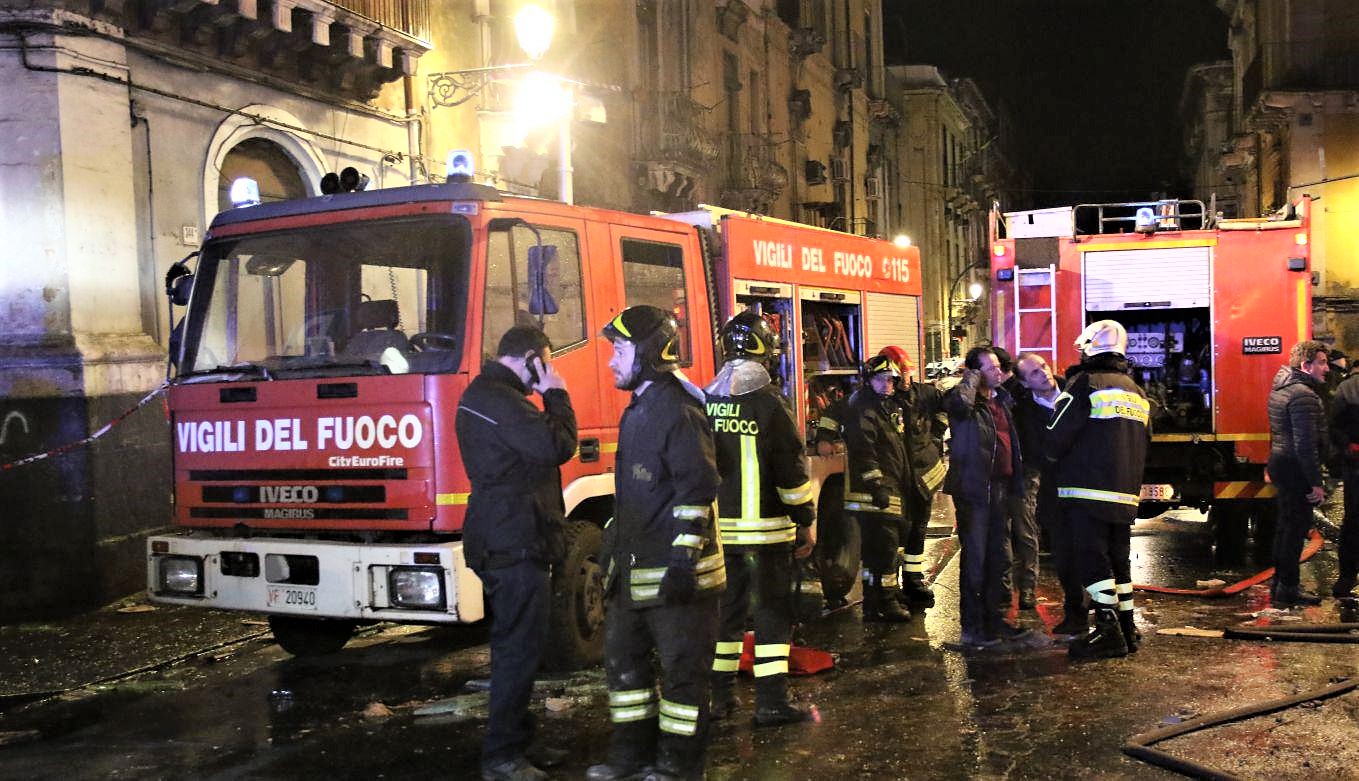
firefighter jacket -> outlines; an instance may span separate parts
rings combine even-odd
[[[1359,468],[1359,374],[1349,376],[1337,386],[1331,400],[1329,415],[1329,424],[1332,453],[1338,464],[1352,472]]]
[[[1317,390],[1321,383],[1299,369],[1283,366],[1276,374],[1268,400],[1268,412],[1270,424],[1270,460],[1285,458],[1292,461],[1299,471],[1292,474],[1274,474],[1275,470],[1271,470],[1271,478],[1277,482],[1290,480],[1295,473],[1307,480],[1307,486],[1289,485],[1289,489],[1306,491],[1309,487],[1322,485],[1321,465],[1325,448],[1323,404]]]
[[[933,383],[912,382],[903,390],[898,390],[893,396],[902,409],[905,426],[905,444],[907,449],[910,474],[910,480],[902,486],[904,491],[908,484],[925,500],[930,499],[942,484],[947,471],[947,466],[942,459],[940,442],[945,424],[941,423],[943,395]]]
[[[707,413],[713,427],[717,466],[721,481],[718,493],[718,525],[723,545],[763,545],[795,542],[797,526],[810,526],[814,519],[812,488],[804,462],[802,442],[789,405],[770,380],[767,370],[755,361],[728,361],[707,389]]]
[[[1045,442],[1045,456],[1054,466],[1053,476],[1059,501],[1079,502],[1084,510],[1095,518],[1109,522],[1132,523],[1135,519],[1149,438],[1150,403],[1131,377],[1127,360],[1117,353],[1103,353],[1088,358],[1068,372],[1068,381],[1064,392],[1058,397]]]
[[[659,592],[674,547],[698,550],[695,571],[697,582],[696,598],[721,593],[725,584],[723,557],[711,509],[719,487],[711,428],[698,398],[703,391],[683,383],[672,373],[663,373],[634,396],[621,417],[615,476],[615,516],[605,527],[603,551],[606,594],[617,585],[629,606],[644,607],[663,604]]]
[[[945,394],[943,405],[948,415],[951,435],[949,464],[942,491],[956,498],[983,504],[988,502],[991,494],[992,471],[997,445],[996,424],[987,395],[979,392],[980,372],[966,371],[961,382]],[[1022,452],[1011,414],[1012,399],[1004,387],[995,389],[995,395],[1010,424],[1012,471],[1009,488],[1013,495],[1023,488]]]
[[[888,514],[898,516],[902,514],[902,486],[908,484],[909,476],[908,456],[904,439],[905,423],[900,405],[890,397],[879,396],[866,383],[850,397],[843,423],[843,430],[848,460],[847,466],[848,482],[843,508],[850,511]],[[885,508],[875,507],[872,494],[880,488],[889,495],[889,505]]]
[[[527,559],[545,566],[560,557],[564,508],[559,465],[571,459],[576,449],[577,423],[566,391],[549,389],[543,396],[544,411],[539,411],[526,397],[526,388],[514,372],[496,361],[487,362],[461,397],[455,418],[455,427],[462,460],[472,486],[464,526],[464,551],[467,563],[476,572],[499,568]]]

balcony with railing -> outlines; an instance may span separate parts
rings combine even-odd
[[[369,99],[385,84],[416,72],[416,59],[431,48],[431,0],[235,0],[229,3],[216,0],[129,0],[117,3],[84,0],[82,8],[72,9],[120,26],[129,36],[201,61],[206,67],[251,71],[276,79],[276,84],[349,98]]]
[[[729,164],[722,200],[724,206],[758,212],[767,212],[771,205],[788,185],[789,177],[787,169],[777,161],[778,146],[762,135],[743,134],[731,137]]]

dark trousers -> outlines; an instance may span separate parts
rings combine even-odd
[[[543,657],[548,631],[550,588],[549,572],[534,562],[521,561],[506,567],[486,570],[480,573],[489,606],[491,619],[490,644],[491,680],[489,718],[483,745],[482,765],[495,765],[522,755],[533,738],[533,721],[528,709],[535,677]]]
[[[1130,586],[1132,582],[1130,556],[1131,523],[1105,520],[1092,514],[1075,501],[1061,502],[1061,510],[1071,533],[1071,553],[1074,559],[1078,580],[1086,587],[1112,579],[1115,584]]]
[[[1359,574],[1359,466],[1347,465],[1345,469],[1344,482],[1344,518],[1341,530],[1338,551],[1338,581],[1342,583],[1352,583]]]
[[[895,513],[858,511],[855,515],[860,525],[861,539],[861,555],[866,575],[871,575],[873,583],[890,587],[897,586],[897,550],[901,545],[900,532],[901,516]]]
[[[721,619],[713,666],[715,686],[731,686],[737,673],[748,618],[754,613],[754,667],[757,707],[771,707],[786,703],[789,649],[795,608],[792,587],[794,568],[791,543],[753,546],[729,546],[725,548],[726,588],[721,597]]]
[[[1005,580],[1011,564],[1010,535],[1008,524],[1008,485],[994,481],[990,487],[989,500],[976,501],[955,497],[957,524],[961,549],[960,585],[960,620],[963,631],[975,635],[991,635],[1002,621],[1008,606]]]
[[[605,636],[605,669],[613,728],[608,762],[628,768],[654,764],[658,770],[687,779],[702,776],[708,733],[709,686],[719,619],[719,604],[717,595],[698,597],[692,603],[633,608],[616,592],[607,605]],[[659,661],[662,677],[658,699],[652,662],[653,651]]]
[[[1047,532],[1053,565],[1063,592],[1064,617],[1079,617],[1085,614],[1085,585],[1077,568],[1077,558],[1075,554],[1075,539],[1071,526],[1059,503],[1054,482],[1050,480],[1040,481],[1037,511],[1038,521]]]
[[[1299,586],[1300,557],[1308,531],[1312,524],[1312,506],[1306,498],[1311,488],[1301,470],[1293,460],[1288,458],[1271,458],[1268,465],[1269,474],[1276,488],[1276,502],[1277,514],[1273,546],[1274,590],[1296,590]]]
[[[1037,511],[1041,480],[1039,471],[1025,469],[1024,490],[1011,496],[1009,501],[1010,515],[1011,542],[1013,559],[1011,572],[1007,576],[1007,588],[1017,588],[1021,591],[1032,591],[1036,588],[1039,563],[1039,529]]]

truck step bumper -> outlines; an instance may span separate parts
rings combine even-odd
[[[484,618],[481,582],[465,563],[461,541],[429,545],[345,543],[274,538],[227,539],[172,535],[148,538],[148,592],[153,602],[324,618],[340,618],[428,623],[467,623]]]

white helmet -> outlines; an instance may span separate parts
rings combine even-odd
[[[1100,320],[1090,324],[1084,329],[1075,342],[1075,346],[1084,356],[1092,356],[1104,353],[1116,353],[1120,355],[1126,355],[1128,338],[1124,326],[1113,320]]]

